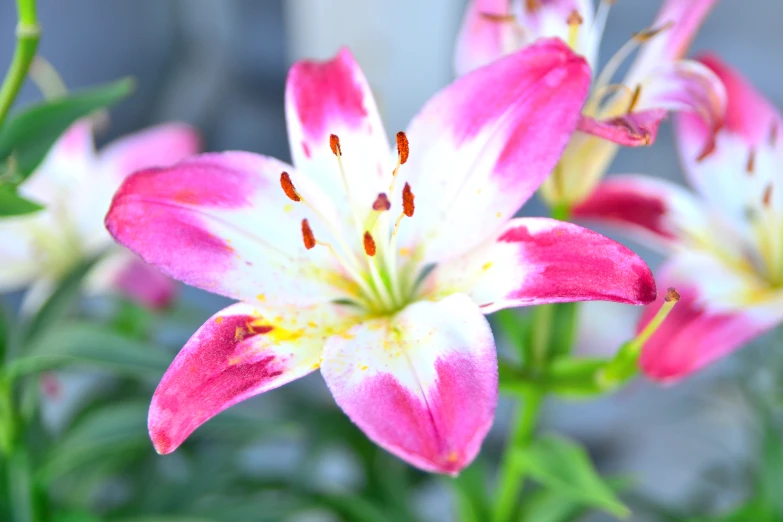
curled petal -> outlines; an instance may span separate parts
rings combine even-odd
[[[455,475],[475,458],[492,423],[497,399],[497,361],[492,333],[488,323],[474,303],[465,295],[452,295],[438,302],[422,301],[410,305],[394,317],[373,319],[353,327],[343,335],[329,338],[323,353],[322,373],[336,401],[351,419],[377,444],[399,457],[424,470]]]
[[[413,252],[420,252],[426,262],[434,262],[458,255],[495,233],[534,192],[555,166],[577,123],[587,92],[590,74],[586,63],[559,40],[540,40],[521,51],[462,77],[433,97],[413,120],[407,133],[411,149],[410,158],[400,171],[399,187],[408,181],[416,196],[416,226],[400,226],[400,245]]]
[[[700,155],[704,155],[714,148],[714,135],[722,124],[726,109],[726,93],[722,82],[709,68],[698,62],[689,60],[682,60],[661,65],[652,70],[645,80],[637,105],[637,110],[661,109],[679,112],[691,112],[698,116],[709,130],[700,146]]]
[[[199,426],[223,410],[248,398],[278,387],[318,369],[323,344],[327,337],[347,327],[353,318],[337,305],[322,306],[296,310],[290,309],[266,315],[250,304],[239,303],[228,307],[212,317],[194,334],[174,360],[159,384],[153,396],[148,419],[149,433],[156,450],[162,454],[171,453]]]
[[[668,113],[661,109],[654,109],[645,111],[630,113],[626,115],[604,120],[597,120],[588,116],[582,115],[578,125],[577,130],[626,146],[634,147],[651,145],[656,139],[659,125]]]
[[[335,213],[328,200],[287,165],[272,159],[248,153],[231,152],[198,156],[170,167],[141,171],[127,178],[115,196],[106,219],[107,228],[117,241],[176,279],[212,292],[247,301],[263,301],[270,306],[289,304],[307,305],[346,297],[346,289],[354,289],[343,276],[339,265],[327,249],[306,250],[301,236],[301,220],[307,218],[315,219],[307,207],[291,202],[280,187],[279,177],[284,170],[290,172],[297,190],[327,219],[336,220]],[[315,231],[326,239],[328,225]]]
[[[783,321],[783,302],[774,302],[730,307],[726,306],[733,297],[747,289],[747,283],[725,269],[717,269],[714,263],[691,263],[690,267],[681,266],[679,259],[673,259],[662,269],[658,281],[663,286],[674,286],[682,297],[660,327],[644,345],[640,361],[641,368],[648,377],[661,382],[673,382],[683,378],[738,349],[744,344]],[[657,301],[645,309],[639,324],[640,331],[654,316],[664,301],[659,297]]]
[[[652,274],[642,259],[624,246],[602,235],[575,225],[545,218],[519,218],[511,221],[496,237],[461,257],[439,265],[432,271],[426,283],[425,291],[437,296],[457,291],[467,293],[481,308],[485,314],[509,307],[560,302],[603,300],[634,304],[647,304],[655,298],[656,290]]]

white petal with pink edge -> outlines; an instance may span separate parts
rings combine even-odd
[[[85,283],[86,291],[96,294],[118,293],[142,306],[155,310],[167,307],[175,298],[177,289],[175,281],[164,274],[158,269],[151,265],[146,263],[127,249],[119,247],[114,247],[101,259],[91,271]]]
[[[372,319],[328,340],[323,354],[322,373],[336,401],[351,419],[377,444],[410,463],[427,471],[456,474],[474,459],[492,423],[497,399],[497,361],[494,342],[488,323],[474,303],[465,295],[454,294],[438,302],[424,301],[413,303],[393,317]]]
[[[157,451],[163,454],[172,452],[199,426],[223,410],[246,399],[295,380],[317,369],[326,338],[345,329],[356,320],[346,308],[334,305],[284,310],[268,313],[248,304],[239,303],[226,308],[209,319],[188,341],[164,375],[155,392],[149,411],[148,426],[151,438]]]
[[[341,174],[341,167],[331,147],[330,134],[339,137],[339,150],[352,205],[362,209],[362,218],[369,211],[377,195],[390,183],[394,162],[373,95],[365,77],[349,50],[344,48],[331,60],[322,62],[298,61],[290,70],[286,86],[285,105],[289,142],[294,165],[301,174],[307,176],[335,201],[340,203],[338,211],[348,224],[351,219],[351,207],[346,201],[346,190]]]
[[[327,225],[319,227],[319,223],[338,221],[329,201],[302,176],[298,176],[288,165],[273,159],[249,153],[231,152],[198,156],[170,167],[142,171],[127,178],[116,195],[105,223],[116,240],[171,276],[188,284],[237,299],[264,303],[268,306],[305,305],[343,298],[353,289],[336,260],[326,248],[305,249],[301,228],[302,219],[309,218],[317,238],[330,239]],[[297,190],[326,219],[319,221],[307,205],[294,203],[285,196],[280,185],[282,171],[289,171]]]
[[[738,228],[745,229],[747,224],[747,209],[761,206],[768,186],[775,186],[783,160],[783,145],[777,137],[782,121],[779,111],[738,73],[715,56],[707,55],[699,59],[713,71],[726,87],[727,95],[727,106],[724,124],[715,137],[714,147],[705,154],[701,154],[700,145],[713,131],[695,115],[681,114],[675,118],[676,136],[682,161],[690,183],[701,193],[708,203],[726,214]],[[773,190],[771,202],[775,208],[783,208],[783,190]]]
[[[652,301],[656,294],[655,284],[650,270],[641,258],[624,246],[597,233],[572,224],[546,218],[519,218],[513,220],[495,237],[462,257],[437,266],[424,283],[424,293],[435,297],[457,291],[467,293],[487,314],[508,307],[560,302],[602,300],[644,305]]]
[[[590,196],[572,209],[572,217],[610,225],[628,233],[629,237],[640,234],[646,245],[665,251],[681,243],[697,240],[701,243],[718,246],[714,236],[714,226],[720,223],[710,217],[710,211],[685,188],[668,181],[643,175],[619,175],[610,177],[597,186]],[[726,241],[724,235],[720,241]],[[740,243],[732,243],[732,247]]]
[[[661,269],[658,279],[660,286],[674,286],[682,297],[659,328],[644,345],[640,361],[643,372],[651,379],[664,382],[675,382],[727,355],[783,321],[783,294],[768,294],[753,304],[753,296],[765,295],[753,289],[753,281],[711,259],[690,256],[673,258]],[[639,324],[639,331],[651,320],[663,303],[661,298],[646,308]]]
[[[461,254],[495,233],[535,191],[554,167],[576,126],[589,84],[590,73],[586,63],[559,40],[541,40],[521,51],[460,78],[429,101],[411,123],[407,133],[410,144],[410,159],[400,170],[398,188],[408,181],[416,198],[416,222],[400,227],[400,245],[419,255],[427,262],[435,262]]]

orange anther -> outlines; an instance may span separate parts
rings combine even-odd
[[[317,244],[312,230],[310,227],[307,219],[303,219],[301,225],[303,239],[305,248],[309,250],[313,248]]]
[[[342,156],[341,150],[340,141],[338,136],[334,134],[330,134],[330,145],[331,151],[337,156]]]
[[[408,217],[413,217],[415,208],[414,201],[415,197],[411,190],[410,185],[406,182],[402,192],[403,204],[403,210],[404,214]]]
[[[400,130],[396,135],[397,148],[400,160],[400,164],[405,164],[408,158],[409,154],[409,143],[406,134]]]
[[[365,252],[369,256],[374,256],[376,253],[376,245],[373,237],[369,231],[365,231],[363,238],[363,243]]]
[[[288,173],[284,171],[281,174],[280,180],[281,186],[287,197],[292,200],[296,202],[302,201],[300,197],[297,193]]]
[[[667,288],[667,292],[664,298],[665,302],[673,302],[671,301],[677,302],[679,301],[681,297],[674,287]]]

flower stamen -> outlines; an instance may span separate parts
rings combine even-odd
[[[315,247],[316,241],[312,230],[307,219],[303,219],[301,223],[301,228],[305,249],[309,250]]]
[[[288,173],[283,171],[280,178],[281,187],[288,198],[295,202],[300,202],[301,198],[298,193],[297,193]]]
[[[568,16],[567,23],[569,27],[568,34],[568,45],[573,49],[577,49],[579,30],[584,21],[583,18],[577,10],[573,9]]]
[[[365,231],[363,238],[363,244],[365,252],[369,257],[375,256],[376,252],[376,245],[374,239],[370,231]]]
[[[755,170],[756,150],[755,148],[750,148],[745,168],[746,173],[749,175],[753,174]]]
[[[331,134],[329,139],[331,151],[337,159],[338,165],[348,202],[355,225],[357,229],[360,229],[360,219],[353,202],[349,185],[342,160],[342,155],[340,139],[336,134]]]

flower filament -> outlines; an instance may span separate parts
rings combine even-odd
[[[413,216],[415,208],[414,201],[415,197],[409,184],[405,184],[401,193],[402,210],[392,226],[388,215],[393,206],[386,192],[380,192],[371,204],[367,205],[365,219],[361,220],[362,206],[354,204],[342,159],[342,149],[338,135],[331,134],[330,147],[337,160],[348,204],[351,209],[351,218],[358,233],[357,238],[361,245],[361,250],[351,248],[341,232],[313,205],[296,189],[288,173],[282,172],[280,179],[281,188],[290,200],[307,206],[336,239],[337,248],[330,243],[318,240],[307,218],[302,220],[301,229],[304,246],[308,250],[320,245],[328,248],[350,278],[357,285],[358,293],[350,299],[372,313],[383,314],[391,313],[404,307],[412,297],[416,278],[402,279],[399,274],[397,241],[398,233],[403,218]],[[409,146],[407,138],[403,132],[398,132],[397,141],[398,160],[393,172],[388,194],[393,194],[398,172],[409,156]]]

